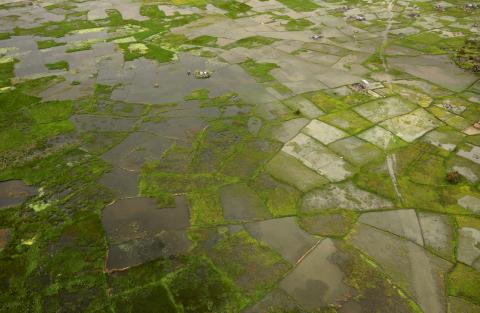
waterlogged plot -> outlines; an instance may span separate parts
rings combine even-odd
[[[475,1],[457,0],[440,1],[202,0],[4,1],[0,3],[0,298],[2,312],[58,312],[363,313],[379,312],[412,313],[472,313],[480,310],[480,6]]]
[[[353,174],[351,165],[344,161],[343,158],[337,155],[317,141],[311,137],[303,134],[300,134],[284,145],[282,151],[294,157],[311,169],[324,176],[331,181],[341,181],[347,178]]]

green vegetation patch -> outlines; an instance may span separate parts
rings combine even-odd
[[[226,15],[232,18],[235,18],[249,11],[250,11],[251,7],[245,3],[233,0],[209,0],[209,2],[213,4],[215,6],[223,10],[227,11]]]
[[[470,70],[474,72],[480,72],[480,39],[468,39],[465,43],[456,53],[454,58],[457,64],[461,67],[465,69]]]
[[[46,64],[46,67],[50,70],[64,70],[68,71],[69,69],[69,63],[66,61],[58,61],[58,62]]]
[[[268,160],[281,148],[281,144],[276,142],[270,141],[263,139],[253,138],[245,140],[242,144],[237,147],[236,152],[232,157],[225,161],[223,171],[226,175],[246,179],[252,177],[260,167]]]
[[[270,74],[270,71],[276,68],[278,68],[278,65],[274,63],[258,63],[254,60],[252,59],[248,59],[248,60],[240,64],[242,67],[244,69],[259,82],[266,82],[273,81],[274,77]]]
[[[257,48],[263,46],[269,45],[276,41],[277,40],[272,38],[261,36],[253,36],[249,37],[243,38],[239,40],[224,47],[226,49],[232,49],[238,47],[249,48],[247,49]]]
[[[38,50],[39,49],[47,49],[52,47],[63,46],[67,44],[63,42],[59,42],[54,40],[45,40],[41,41],[37,41]]]
[[[73,104],[69,101],[39,103],[39,99],[34,97],[28,96],[17,91],[0,94],[0,102],[2,105],[0,108],[0,152],[17,149],[23,146],[34,145],[40,143],[48,138],[67,132],[71,131],[75,128],[68,118],[73,112]]]
[[[203,100],[208,99],[209,91],[208,89],[203,88],[201,89],[197,89],[192,91],[192,93],[184,98],[186,100]]]
[[[155,283],[155,284],[139,289],[135,289],[117,296],[113,300],[114,302],[115,312],[124,313],[148,312],[155,313],[161,312],[170,313],[176,313],[177,309],[171,298],[169,293],[162,283]]]
[[[456,219],[458,227],[461,228],[465,227],[468,228],[474,228],[480,230],[480,218],[468,216],[456,216]]]
[[[11,81],[10,81],[14,76],[14,68],[16,61],[15,59],[11,58],[5,58],[7,59],[0,58],[0,88],[7,87],[11,85]]]
[[[299,219],[299,223],[306,231],[315,235],[321,236],[336,237],[343,237],[348,234],[348,233],[355,223],[357,218],[357,216],[354,212],[342,210],[340,211],[330,211],[323,213],[319,215],[311,216],[303,216]]]
[[[45,9],[50,10],[60,9],[68,11],[76,8],[77,7],[73,4],[69,2],[59,2],[61,3],[57,3],[50,5],[44,7]]]
[[[338,110],[342,110],[349,107],[348,102],[344,102],[321,91],[309,93],[303,95],[312,102],[318,107],[324,111],[328,113]]]
[[[319,6],[315,3],[309,0],[277,0],[281,3],[293,10],[301,12],[305,12],[312,11],[318,8]]]
[[[266,173],[263,173],[256,177],[250,185],[258,194],[265,203],[272,215],[276,217],[294,215],[297,213],[297,206],[301,196],[301,192],[294,188],[288,185],[275,180]]]
[[[187,194],[187,197],[190,203],[190,220],[192,225],[197,226],[208,226],[221,224],[224,222],[223,215],[223,210],[221,204],[218,188],[214,187],[210,187],[208,188],[200,188],[192,191]]]
[[[309,27],[313,25],[314,25],[311,21],[301,18],[303,19],[299,19],[289,20],[285,25],[285,29],[289,31],[300,31],[304,30]]]
[[[354,111],[344,110],[346,111],[340,111],[332,113],[319,117],[320,120],[344,130],[349,133],[354,134],[359,132],[373,125],[372,123],[362,117]]]
[[[361,188],[380,195],[391,200],[398,200],[392,180],[388,172],[384,167],[385,162],[377,163],[370,164],[363,168],[361,172],[357,174],[354,178],[355,183]]]
[[[160,10],[159,11],[158,5],[143,4],[140,8],[140,14],[144,16],[148,17],[152,19],[160,18],[164,18],[166,16],[164,12]]]
[[[449,273],[447,281],[448,293],[453,296],[456,296],[467,299],[477,304],[480,304],[480,273],[474,269],[458,262],[453,271]]]
[[[203,36],[196,37],[192,39],[187,42],[188,44],[193,45],[202,46],[213,47],[217,46],[216,41],[217,43],[218,38],[213,36],[205,35],[201,35]]]
[[[411,168],[409,169],[409,173],[411,180],[417,183],[427,185],[445,185],[447,182],[446,178],[447,174],[444,165],[444,159],[438,156],[430,154],[424,154],[419,159],[415,161]]]
[[[341,256],[337,260],[341,260],[339,264],[342,269],[346,274],[345,283],[356,289],[358,294],[354,297],[360,306],[368,312],[375,312],[380,308],[386,312],[422,312],[416,303],[408,299],[397,287],[393,285],[388,277],[383,274],[381,270],[376,264],[353,248],[343,243],[341,245]]]
[[[444,38],[439,35],[435,33],[430,31],[426,31],[421,33],[412,35],[405,38],[399,39],[395,41],[395,43],[406,47],[427,53],[432,54],[440,54],[452,52],[457,50],[464,44],[464,39],[461,37]]]
[[[186,174],[161,172],[156,169],[158,163],[155,162],[144,164],[140,177],[139,187],[141,195],[149,196],[155,198],[160,206],[171,207],[174,205],[174,201],[173,194],[193,192],[210,187],[217,187],[237,181],[235,179],[217,174],[208,174],[204,173],[194,174]]]
[[[240,231],[224,239],[215,245],[209,254],[214,264],[228,275],[251,299],[258,300],[274,287],[276,283],[290,268],[290,264],[284,260],[275,252],[265,245],[258,242],[245,231]]]
[[[66,20],[58,22],[50,22],[44,23],[40,26],[32,28],[15,28],[14,33],[16,36],[33,35],[48,37],[53,37],[58,38],[65,37],[68,33],[85,29],[95,28],[97,26],[95,22],[81,19],[75,19],[71,20]]]
[[[166,278],[167,283],[176,302],[179,303],[185,313],[220,312],[230,313],[237,312],[246,305],[247,301],[242,294],[238,287],[220,271],[206,257],[198,256],[190,258],[186,266]]]

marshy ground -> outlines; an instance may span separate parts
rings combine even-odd
[[[6,312],[307,313],[471,313],[480,312],[480,4],[466,1],[204,0],[110,0],[24,1],[0,0],[0,312]]]

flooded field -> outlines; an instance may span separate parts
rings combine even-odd
[[[311,313],[480,313],[480,4],[474,1],[344,0],[84,0],[48,1],[0,0],[0,312]]]

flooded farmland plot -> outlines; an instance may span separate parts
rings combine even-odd
[[[478,1],[370,0],[0,0],[0,312],[261,313],[480,313],[480,5]]]

